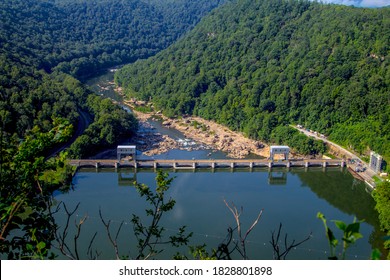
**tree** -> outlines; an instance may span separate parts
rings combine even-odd
[[[0,217],[0,252],[10,259],[33,259],[54,258],[49,253],[56,229],[56,225],[50,214],[52,194],[54,190],[68,187],[72,178],[73,170],[66,162],[66,154],[45,161],[45,151],[55,144],[66,141],[71,136],[72,126],[61,120],[55,120],[53,129],[48,132],[41,132],[36,126],[20,145],[12,145],[13,143],[2,143],[1,148],[2,158],[7,160],[2,163],[0,182]]]
[[[147,226],[143,223],[138,215],[133,214],[132,222],[134,227],[134,232],[138,242],[137,249],[138,247],[138,253],[136,259],[147,259],[152,257],[156,254],[162,252],[162,249],[157,249],[159,245],[168,244],[175,247],[179,247],[181,245],[186,245],[193,233],[185,234],[185,226],[181,227],[177,235],[166,238],[163,237],[164,228],[160,224],[161,219],[163,214],[171,210],[175,206],[175,201],[171,198],[166,201],[166,192],[168,191],[173,178],[168,178],[168,174],[158,170],[156,178],[156,188],[154,192],[147,186],[143,184],[136,184],[136,188],[141,197],[145,197],[146,201],[150,203],[151,208],[145,210],[146,214],[151,220]]]
[[[379,218],[382,230],[386,233],[387,233],[387,239],[385,242],[385,248],[390,249],[390,241],[389,237],[390,233],[390,183],[386,181],[381,184],[378,184],[378,185],[374,191],[373,194],[374,200],[375,198],[376,204],[375,209],[377,210],[379,214]],[[390,252],[386,258],[390,259]]]
[[[357,240],[363,237],[360,232],[360,224],[364,221],[357,221],[354,219],[353,223],[347,225],[343,222],[338,220],[333,220],[334,224],[343,232],[342,242],[343,242],[341,255],[341,259],[345,259],[346,255],[346,252],[350,245],[354,244]],[[338,259],[335,249],[339,243],[339,240],[335,236],[332,230],[328,227],[326,218],[323,214],[319,212],[316,217],[323,221],[324,226],[330,249],[330,254],[329,259]]]

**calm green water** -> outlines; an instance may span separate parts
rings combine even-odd
[[[206,244],[211,247],[215,247],[225,239],[228,226],[235,227],[233,216],[224,203],[224,199],[244,209],[241,217],[244,231],[248,228],[261,209],[264,209],[260,221],[247,239],[250,259],[272,259],[271,232],[278,229],[279,223],[283,223],[283,233],[288,233],[288,240],[301,240],[312,232],[312,238],[291,252],[287,259],[326,259],[329,251],[322,222],[315,217],[320,210],[330,220],[342,220],[346,222],[352,222],[354,218],[366,220],[361,226],[361,232],[365,238],[359,240],[348,252],[347,259],[369,259],[372,248],[381,246],[382,241],[374,208],[374,202],[363,183],[356,181],[347,171],[336,168],[326,170],[318,169],[292,169],[289,173],[282,169],[271,172],[261,169],[250,172],[246,170],[231,172],[227,169],[215,172],[207,171],[169,173],[175,177],[168,195],[177,201],[174,209],[164,217],[162,223],[167,230],[167,234],[173,234],[181,225],[186,225],[189,231],[194,233],[190,244]],[[81,238],[85,251],[94,232],[99,232],[94,246],[101,252],[100,259],[114,259],[114,251],[110,245],[98,213],[100,208],[105,219],[112,219],[113,232],[122,220],[126,223],[120,235],[121,255],[133,256],[136,244],[132,236],[132,226],[130,222],[133,213],[144,218],[144,210],[147,205],[143,199],[139,197],[132,184],[133,180],[154,187],[155,173],[147,170],[136,173],[131,170],[107,170],[83,169],[74,176],[74,190],[67,194],[58,194],[55,199],[65,202],[69,209],[80,203],[77,213],[78,217],[89,216],[83,227]],[[177,249],[172,250],[168,249],[157,258],[170,259]],[[60,223],[65,216],[63,211],[57,214],[57,219]],[[181,253],[187,253],[189,248],[182,248]],[[332,229],[337,230],[331,223]]]
[[[308,168],[293,168],[288,173],[286,169],[258,169],[251,172],[247,169],[232,172],[228,169],[212,172],[208,170],[181,172],[170,171],[170,175],[175,177],[168,195],[177,201],[174,209],[165,216],[162,223],[167,230],[165,235],[174,234],[180,226],[186,225],[189,232],[194,232],[190,245],[199,245],[206,244],[211,248],[217,247],[226,237],[228,227],[235,227],[235,220],[224,203],[224,199],[244,209],[240,219],[245,232],[263,208],[263,214],[259,222],[247,239],[248,256],[252,259],[273,259],[273,251],[270,244],[271,232],[276,230],[282,222],[282,236],[287,233],[289,241],[305,239],[311,233],[311,239],[294,250],[288,255],[288,259],[326,259],[330,253],[322,222],[315,217],[320,210],[329,220],[342,220],[349,223],[355,218],[365,221],[361,224],[361,232],[364,238],[357,241],[356,245],[350,248],[347,255],[347,259],[369,259],[373,248],[382,248],[384,234],[380,231],[373,200],[364,183],[353,178],[346,169],[334,168]],[[83,226],[80,240],[81,258],[87,258],[85,252],[94,233],[98,233],[93,246],[100,254],[100,259],[111,259],[115,257],[114,251],[108,240],[107,235],[99,216],[99,208],[105,218],[112,220],[112,233],[114,234],[121,221],[125,222],[119,237],[120,254],[134,258],[136,244],[133,236],[131,218],[133,213],[145,219],[144,210],[147,206],[143,198],[140,198],[132,184],[133,180],[151,186],[155,185],[155,173],[150,170],[141,170],[136,173],[132,170],[108,170],[82,169],[73,177],[74,189],[67,194],[57,194],[56,199],[65,203],[70,210],[80,202],[76,218],[88,217]],[[186,159],[191,158],[225,158],[225,153],[206,150],[192,152],[173,150],[154,158]],[[109,73],[92,79],[86,83],[100,93],[120,101],[108,83],[113,79],[113,73]],[[155,121],[153,125],[157,132],[170,135],[174,139],[185,138],[180,132],[165,128]],[[182,254],[188,254],[188,247],[178,249],[166,248],[157,258],[170,259],[179,250]],[[63,210],[56,215],[57,222],[64,223],[66,215]],[[329,222],[338,239],[341,239],[339,231]]]
[[[123,100],[122,99],[114,90],[114,86],[113,82],[114,78],[114,72],[107,70],[100,75],[91,78],[83,82],[87,85],[96,93],[100,95],[103,95],[112,99],[119,102]]]

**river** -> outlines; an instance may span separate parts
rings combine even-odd
[[[330,220],[340,220],[350,223],[356,218],[363,221],[360,228],[363,237],[347,250],[347,259],[369,259],[373,248],[382,249],[383,242],[374,202],[369,191],[364,183],[353,178],[345,168],[292,168],[288,171],[284,168],[268,170],[259,168],[251,171],[247,169],[237,170],[223,169],[213,172],[209,170],[185,171],[176,172],[169,169],[169,175],[175,178],[167,195],[177,201],[174,209],[165,215],[161,222],[166,229],[165,235],[175,234],[180,226],[187,225],[187,232],[194,232],[189,245],[198,245],[207,244],[208,248],[215,248],[226,239],[228,227],[235,228],[235,219],[223,201],[232,202],[238,207],[243,207],[241,218],[243,231],[247,230],[263,208],[263,213],[258,223],[247,239],[248,255],[250,259],[273,259],[273,251],[270,242],[274,231],[282,224],[282,241],[286,233],[289,242],[302,240],[311,234],[310,239],[290,252],[286,259],[328,259],[329,249],[323,224],[316,216],[320,211],[328,218],[328,224],[340,241],[337,252],[341,252],[341,233]],[[73,178],[74,189],[66,194],[57,193],[55,199],[63,202],[70,208],[80,205],[76,213],[78,218],[88,217],[82,228],[80,251],[86,251],[93,233],[99,232],[92,246],[100,253],[100,259],[113,259],[115,255],[99,216],[99,208],[106,219],[112,220],[112,231],[116,230],[122,220],[124,225],[118,239],[121,256],[135,257],[136,244],[132,232],[131,216],[135,214],[145,218],[144,210],[147,205],[139,196],[133,186],[134,181],[151,186],[155,185],[155,173],[151,170],[143,170],[121,169],[117,171],[109,169],[81,169]],[[109,97],[119,100],[114,90],[104,83],[112,81],[113,73],[109,72],[102,76],[89,80],[88,85],[95,87],[99,94],[113,94]],[[173,150],[155,157],[164,158],[206,158],[210,156],[210,150],[185,151]],[[170,259],[176,251],[188,255],[189,247],[167,248],[155,258]],[[175,139],[182,138],[180,132],[165,128],[157,122],[153,122],[158,132],[170,134]],[[63,223],[66,215],[61,210],[56,216],[58,223]],[[214,151],[212,158],[225,157],[224,153]],[[80,258],[88,258],[85,254]]]

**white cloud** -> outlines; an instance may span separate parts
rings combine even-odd
[[[390,6],[390,0],[362,0],[361,2],[361,6],[364,7],[377,7]]]
[[[356,0],[321,0],[323,1],[319,1],[317,2],[330,3],[346,5],[353,5],[357,6],[358,5],[360,1]]]
[[[390,0],[324,0],[320,0],[317,2],[330,3],[346,5],[352,5],[358,7],[379,7],[390,6]],[[312,0],[315,1],[317,0]]]

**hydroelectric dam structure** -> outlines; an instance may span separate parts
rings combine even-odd
[[[117,159],[77,159],[70,160],[70,164],[78,168],[88,167],[103,168],[132,168],[136,169],[145,168],[151,169],[166,168],[177,170],[181,170],[185,169],[194,170],[202,168],[207,169],[228,168],[232,169],[239,168],[263,168],[284,167],[288,168],[293,167],[307,167],[319,166],[325,168],[329,166],[338,166],[342,167],[346,166],[345,160],[340,159],[288,159],[290,148],[287,146],[270,146],[270,159],[187,159],[137,159],[135,145],[119,145],[117,148]],[[274,156],[278,154],[283,155],[283,159],[275,160]]]
[[[192,170],[204,168],[205,169],[232,168],[230,169],[241,168],[247,168],[251,169],[256,168],[266,168],[283,167],[287,168],[300,167],[308,168],[309,167],[333,167],[337,166],[342,167],[346,167],[346,162],[341,159],[301,159],[279,160],[257,159],[192,159],[188,160],[182,159],[141,159],[129,160],[107,159],[74,159],[70,161],[70,165],[80,168],[86,168],[90,167],[101,168],[132,168],[136,169],[145,168],[151,169],[165,168],[177,170],[187,169]]]

